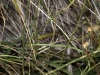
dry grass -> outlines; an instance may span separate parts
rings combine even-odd
[[[99,32],[100,28],[99,24],[100,20],[100,16],[99,12],[100,6],[99,0],[96,1],[92,0],[91,1],[87,0],[9,0],[5,1],[1,0],[0,3],[0,74],[3,75],[91,75],[100,75],[99,72],[100,67],[99,66],[99,59],[100,55],[99,54],[100,50],[99,43],[100,38],[98,37],[100,36]]]

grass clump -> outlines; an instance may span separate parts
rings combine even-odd
[[[1,0],[0,3],[0,75],[91,75],[100,75],[100,64],[99,60],[100,54],[99,56],[100,48],[99,39],[100,41],[99,34],[100,27],[99,25],[100,19],[100,15],[99,11],[100,7],[100,3],[99,0],[94,1],[94,0],[88,1],[90,0],[36,0],[9,0],[5,1]]]

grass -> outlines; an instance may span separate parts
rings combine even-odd
[[[91,1],[87,0],[82,1],[78,0],[36,0],[38,1],[32,0],[27,0],[23,1],[17,0],[11,0],[5,1],[1,0],[0,3],[0,75],[100,75],[100,64],[99,60],[100,54],[99,56],[100,50],[100,45],[99,40],[100,40],[99,36],[100,26],[99,27],[100,21],[100,17],[99,10],[100,6],[99,0],[96,1],[92,0]]]

